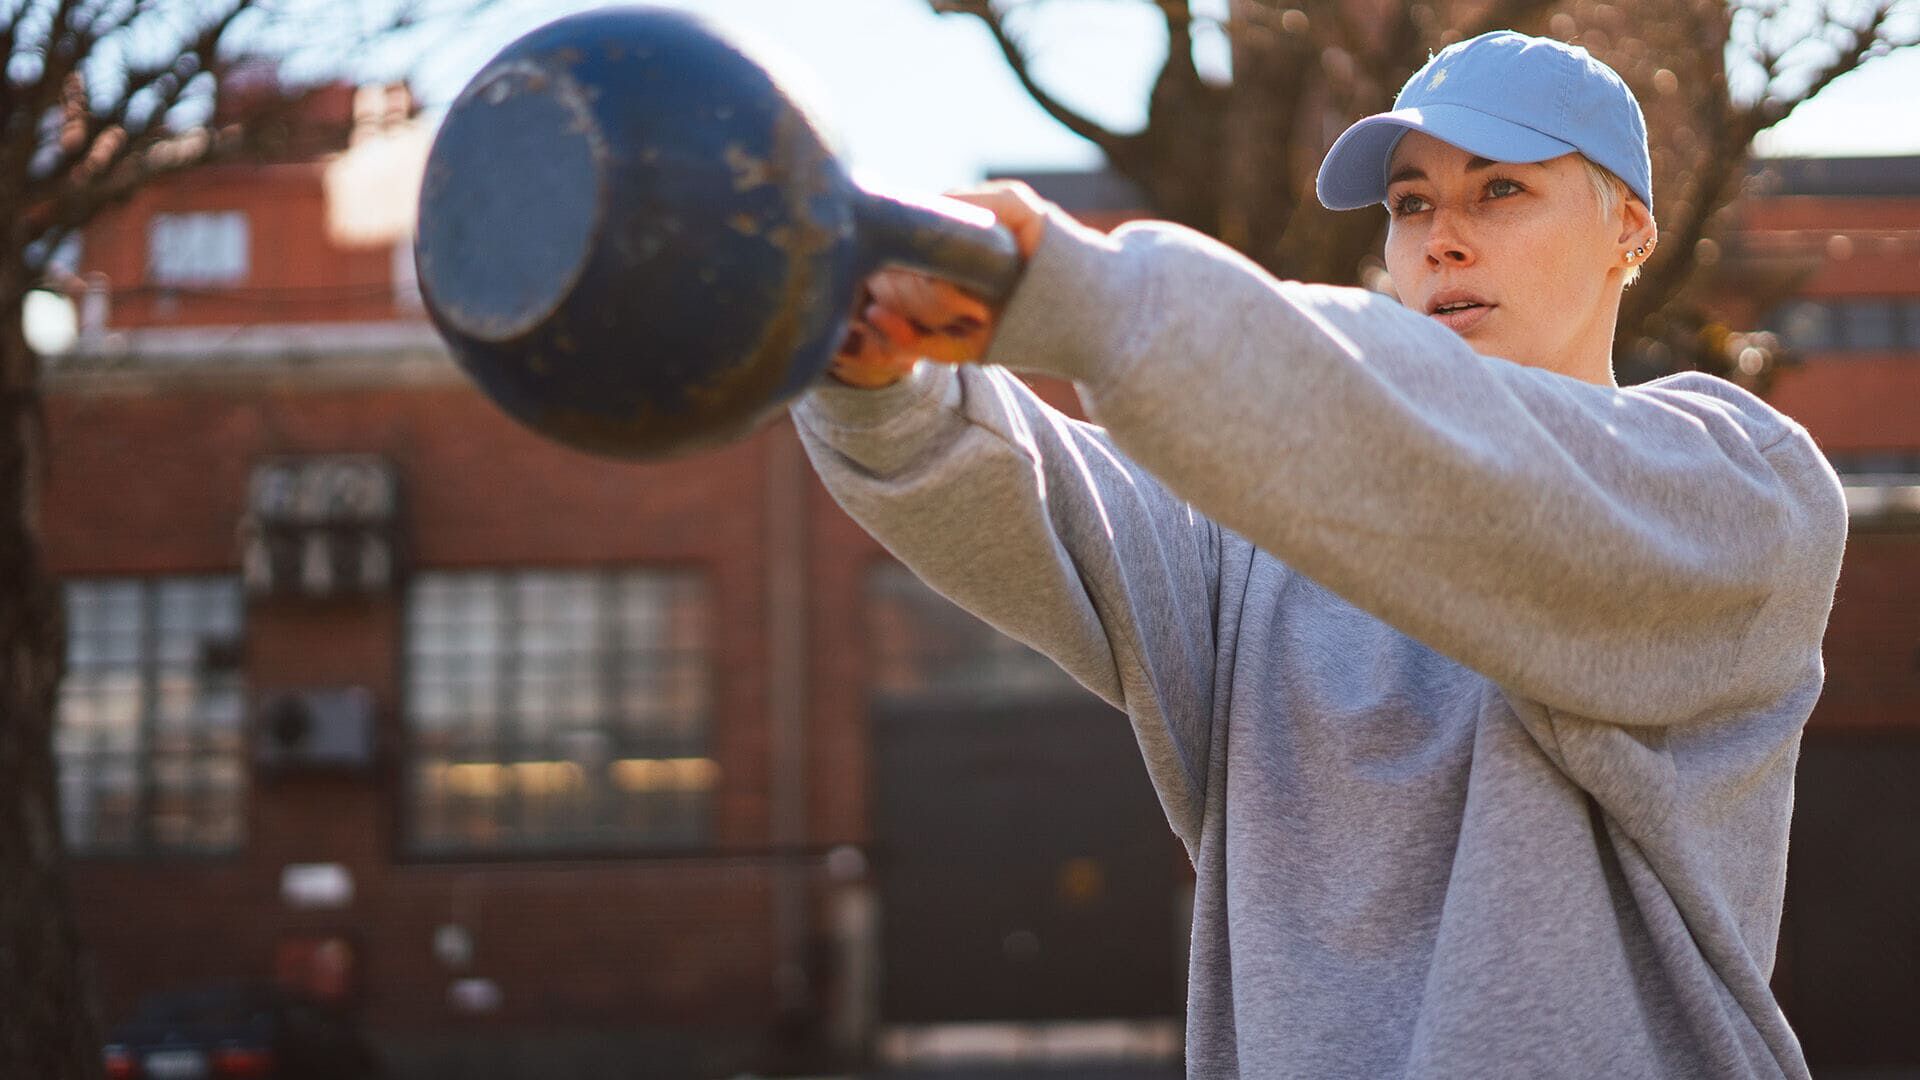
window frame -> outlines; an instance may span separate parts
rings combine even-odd
[[[212,289],[238,287],[248,282],[253,268],[251,215],[243,208],[158,211],[148,218],[146,229],[145,284],[162,289]],[[236,225],[238,234],[237,265],[230,267],[197,260],[184,267],[157,256],[162,249],[159,232],[163,229],[193,230],[200,229],[223,231]],[[190,237],[197,243],[206,243],[205,237]],[[172,243],[184,244],[185,239],[175,238]]]
[[[1905,293],[1790,297],[1767,313],[1761,322],[1802,355],[1846,359],[1920,353],[1920,303]],[[1791,333],[1789,324],[1804,310],[1817,309],[1821,333],[1812,344],[1803,343]],[[1886,343],[1861,343],[1857,320],[1870,310],[1885,320]]]
[[[719,638],[714,575],[707,564],[695,562],[610,563],[606,564],[520,564],[416,568],[399,594],[397,714],[401,730],[393,846],[397,863],[421,865],[682,857],[713,852],[718,838],[719,806],[727,777],[715,752],[719,714]],[[508,599],[518,583],[531,578],[586,577],[593,587],[597,608],[593,663],[602,705],[592,727],[556,728],[543,745],[555,747],[569,732],[592,731],[605,735],[609,763],[630,756],[626,751],[644,743],[622,742],[618,731],[624,673],[619,634],[606,635],[606,629],[619,623],[618,601],[622,581],[666,577],[690,582],[696,598],[699,643],[691,649],[670,648],[667,653],[690,652],[705,712],[692,723],[698,731],[688,752],[707,760],[714,778],[700,794],[695,824],[688,838],[616,836],[601,840],[515,838],[489,844],[423,842],[420,769],[440,757],[456,760],[463,735],[454,733],[445,752],[424,747],[415,705],[417,591],[425,581],[445,579],[489,579],[503,600],[492,682],[500,732],[493,764],[504,766],[551,759],[538,756],[543,743],[527,737],[514,700],[521,686],[512,676],[523,645],[517,635],[528,624]],[[604,778],[597,799],[618,793]],[[518,799],[510,784],[502,804],[512,807]]]
[[[244,657],[248,610],[244,591],[238,575],[223,572],[144,575],[69,575],[59,580],[63,619],[63,677],[54,708],[52,757],[62,845],[68,857],[89,862],[228,861],[244,856],[251,839],[252,780],[249,734],[249,696]],[[162,653],[162,590],[168,585],[224,585],[231,606],[233,633],[223,644],[234,650],[231,691],[237,704],[233,749],[227,754],[210,748],[208,724],[189,725],[188,749],[181,757],[191,766],[210,757],[230,757],[237,781],[230,809],[233,816],[232,841],[227,844],[163,844],[155,837],[154,810],[159,793],[155,766],[162,756],[156,748],[160,733],[161,679],[166,666]],[[122,755],[92,747],[78,753],[60,749],[61,727],[67,722],[65,701],[74,675],[71,605],[74,588],[132,585],[138,592],[139,629],[133,667],[139,684],[133,746]],[[123,843],[80,842],[68,833],[63,778],[72,759],[81,758],[88,773],[97,773],[101,763],[125,757],[134,771],[130,840]],[[218,638],[197,638],[202,647]]]
[[[861,578],[861,617],[868,648],[868,698],[873,705],[895,709],[950,708],[957,706],[1036,708],[1073,705],[1098,697],[1042,652],[1012,638],[935,591],[905,565],[887,556],[869,562]],[[921,635],[903,633],[908,627],[887,627],[880,624],[889,595],[909,600],[901,615],[938,615],[920,625]],[[891,685],[892,673],[919,667],[917,684]],[[958,647],[945,650],[917,651],[915,647],[932,643]]]

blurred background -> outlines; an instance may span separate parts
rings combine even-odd
[[[444,107],[493,51],[577,4],[6,0],[0,192],[12,230],[0,276],[9,433],[0,569],[19,604],[0,631],[21,657],[0,749],[12,793],[0,809],[0,933],[20,958],[0,1027],[1,1074],[172,1078],[272,1076],[446,1078],[792,1075],[1179,1076],[1191,873],[1155,802],[1124,717],[917,583],[825,497],[784,421],[724,450],[668,464],[614,464],[536,440],[467,386],[424,320],[410,250],[422,161]],[[1506,25],[1583,44],[1629,79],[1649,116],[1662,246],[1628,296],[1616,358],[1624,382],[1694,367],[1740,381],[1809,427],[1844,478],[1853,531],[1826,647],[1828,682],[1803,746],[1776,990],[1819,1077],[1920,1077],[1920,52],[1920,4],[1861,0],[1329,2],[1267,0],[717,0],[681,3],[773,55],[870,182],[918,193],[1012,175],[1101,228],[1142,216],[1177,220],[1222,238],[1278,274],[1392,291],[1378,254],[1384,213],[1326,214],[1310,198],[1319,156],[1350,120],[1385,107],[1430,49]],[[1076,411],[1071,386],[1040,383],[1050,400]],[[57,822],[31,800],[51,788]]]

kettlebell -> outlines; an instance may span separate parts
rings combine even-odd
[[[912,199],[867,190],[849,177],[811,116],[746,49],[688,13],[641,6],[601,9],[560,18],[510,43],[472,78],[452,104],[428,154],[420,200],[414,255],[425,308],[462,370],[506,413],[548,438],[597,454],[636,459],[668,459],[748,434],[822,376],[845,334],[861,281],[884,265],[913,268],[951,280],[991,302],[1009,294],[1022,268],[1012,236],[981,208],[947,199]]]

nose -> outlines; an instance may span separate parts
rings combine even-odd
[[[1437,268],[1442,265],[1457,266],[1470,265],[1474,260],[1474,251],[1461,228],[1458,216],[1445,210],[1436,210],[1433,214],[1431,226],[1425,242],[1425,254],[1430,266]]]

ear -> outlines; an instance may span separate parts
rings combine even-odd
[[[1650,210],[1637,198],[1629,194],[1624,194],[1619,200],[1619,208],[1616,215],[1619,228],[1617,242],[1623,252],[1644,247],[1650,252],[1657,240],[1658,228]]]

